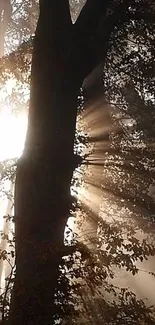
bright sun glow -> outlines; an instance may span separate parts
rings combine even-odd
[[[0,162],[9,159],[17,158],[21,156],[24,146],[25,139],[27,127],[27,113],[18,113],[18,115],[14,115],[11,111],[10,106],[7,101],[7,96],[11,95],[13,90],[16,86],[16,81],[13,79],[11,79],[6,82],[4,87],[0,91]],[[3,218],[4,215],[13,215],[12,201],[8,199],[7,195],[3,194],[9,192],[13,193],[13,184],[9,180],[5,180],[1,185],[3,190],[0,193],[0,231],[4,231],[5,233],[9,233],[10,229],[12,229],[12,223],[7,224]],[[4,260],[0,270],[0,292],[2,293],[4,289],[5,285],[5,278],[10,272],[8,264]],[[9,250],[8,243],[0,239],[0,244],[3,250]]]
[[[9,107],[6,106],[2,104],[0,108],[1,108],[0,117],[0,161],[13,158],[18,157],[21,155],[24,145],[25,138],[27,126],[27,117],[26,113],[22,113],[17,116],[13,115],[9,108]],[[4,100],[6,96],[10,95],[12,91],[12,90],[16,85],[16,81],[13,79],[11,79],[6,82],[4,89],[0,89],[0,94],[1,100]]]
[[[0,110],[0,162],[9,159],[17,158],[21,156],[23,150],[27,126],[27,117],[26,113],[19,113],[18,116],[13,115],[9,107],[3,103],[6,97],[12,93],[12,89],[16,86],[16,81],[13,79],[11,79],[6,82],[5,86],[0,91],[0,97],[1,101]],[[7,208],[8,202],[7,196],[4,196],[1,192],[0,203],[0,230],[2,230],[4,223],[4,221],[2,217],[5,213]],[[10,185],[11,187],[10,181],[5,181],[4,186],[6,192],[10,190]]]
[[[0,118],[0,161],[7,159],[18,157],[21,155],[23,149],[25,137],[27,126],[27,119],[25,114],[21,114],[20,116],[16,117],[9,113],[9,112],[6,111],[1,113]]]

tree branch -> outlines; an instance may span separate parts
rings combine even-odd
[[[81,69],[83,69],[83,74],[84,78],[102,61],[104,61],[108,50],[110,37],[115,28],[120,26],[131,19],[133,19],[133,14],[132,9],[130,12],[130,8],[135,8],[135,0],[127,0],[116,2],[108,0],[103,1],[99,0],[87,0],[86,4],[80,14],[75,25],[75,32],[77,40],[78,45],[82,50],[81,57],[79,58]]]
[[[54,71],[58,75],[64,65],[65,60],[68,54],[68,49],[70,45],[72,38],[72,29],[73,25],[71,20],[69,4],[69,0],[39,0],[40,13],[35,34],[33,52],[32,66],[32,70],[38,66],[42,69],[42,76],[39,70],[39,73],[40,78],[44,78],[47,72],[49,79]],[[35,73],[37,74],[38,69]]]
[[[55,33],[55,38],[61,39],[61,42],[63,39],[71,29],[72,23],[70,12],[69,1],[67,0],[40,0],[39,3],[40,12],[39,19],[39,26],[41,25],[42,31],[44,28],[48,34],[52,35],[52,39],[54,35]]]
[[[114,5],[110,0],[87,0],[87,1],[80,14],[74,26],[75,36],[77,43],[77,47],[82,50],[82,52],[79,58],[79,63],[81,70],[83,74],[83,79],[102,61],[103,61],[107,53],[109,40],[111,33],[115,26],[116,17],[120,9],[121,9],[122,3],[118,6]],[[112,10],[112,14],[108,16],[108,10]],[[128,3],[131,0],[127,0],[126,2]],[[122,15],[122,9],[121,12]]]
[[[150,23],[151,24],[155,25],[155,11],[146,12],[140,11],[139,12],[133,13],[130,14],[130,18],[137,21],[141,21],[139,20],[146,22],[146,21]]]
[[[75,23],[75,28],[78,33],[82,33],[81,36],[81,37],[90,35],[94,30],[98,24],[99,19],[105,12],[107,7],[110,2],[110,0],[87,0],[86,4],[84,6],[81,11],[77,20]]]
[[[3,300],[2,311],[2,324],[5,320],[5,313],[6,301],[9,289],[9,287],[11,283],[12,278],[14,269],[14,266],[11,265],[11,270],[10,274],[8,278],[8,281],[6,286]]]

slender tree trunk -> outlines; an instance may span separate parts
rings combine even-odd
[[[12,10],[12,6],[10,0],[1,0],[0,3],[0,59],[4,54],[5,36],[8,25],[11,19]]]
[[[58,267],[62,256],[64,235],[64,231],[70,208],[70,185],[74,167],[74,156],[73,151],[77,109],[77,93],[80,85],[79,80],[73,80],[73,60],[68,61],[68,55],[71,39],[71,22],[68,13],[68,1],[64,0],[53,1],[43,0],[40,5],[40,16],[36,32],[32,64],[31,85],[31,94],[28,129],[24,153],[18,164],[15,191],[16,240],[16,276],[12,299],[9,323],[13,325],[48,324],[54,324],[53,318],[54,312],[54,293],[59,272]],[[58,23],[58,13],[60,17]]]

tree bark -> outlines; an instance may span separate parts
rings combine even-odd
[[[24,152],[18,164],[15,189],[16,265],[16,275],[12,298],[9,321],[9,325],[36,325],[40,324],[49,325],[54,324],[55,309],[54,304],[54,294],[59,272],[59,266],[63,251],[64,230],[69,214],[71,202],[70,195],[70,184],[75,165],[74,150],[74,143],[77,109],[77,95],[84,78],[94,68],[94,64],[98,63],[94,57],[94,52],[91,53],[92,59],[87,67],[89,43],[84,50],[80,41],[80,33],[71,22],[68,0],[40,0],[40,14],[35,36],[32,64],[30,105],[28,123],[28,128]]]
[[[64,230],[69,214],[71,204],[70,193],[70,185],[74,167],[74,156],[73,152],[77,109],[77,94],[80,86],[78,78],[74,80],[73,75],[73,61],[67,59],[72,40],[72,26],[69,11],[68,1],[64,0],[50,1],[40,1],[40,15],[35,37],[32,65],[31,82],[31,92],[28,128],[24,152],[18,164],[15,189],[16,249],[16,275],[12,298],[9,321],[10,325],[54,324],[55,309],[54,304],[54,294],[59,272],[59,265],[63,252]]]

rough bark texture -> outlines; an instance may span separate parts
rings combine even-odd
[[[58,275],[58,267],[62,254],[63,246],[64,230],[69,213],[70,203],[70,184],[74,167],[74,158],[73,151],[77,105],[77,92],[80,85],[73,80],[73,62],[68,60],[68,48],[71,44],[71,31],[72,27],[69,12],[68,1],[48,1],[43,0],[40,5],[40,16],[37,27],[33,55],[31,82],[31,94],[28,129],[24,153],[19,162],[17,173],[15,195],[16,237],[16,277],[12,300],[10,318],[10,324],[32,325],[39,324],[53,324],[54,307],[53,300],[54,291]],[[60,2],[61,2],[62,11],[60,11]]]
[[[53,324],[54,306],[53,301],[55,288],[58,275],[58,267],[62,254],[64,230],[69,213],[70,203],[70,186],[74,165],[73,149],[75,132],[77,108],[77,95],[80,86],[87,75],[101,59],[94,56],[94,47],[96,43],[91,41],[97,26],[97,22],[100,16],[100,10],[95,9],[96,16],[92,31],[87,39],[88,33],[82,35],[83,24],[88,32],[91,20],[94,6],[86,7],[78,19],[82,20],[81,25],[72,25],[69,9],[68,0],[40,0],[40,15],[36,31],[32,64],[30,106],[28,128],[24,153],[18,164],[15,193],[16,239],[16,276],[12,299],[9,325],[43,325]],[[90,19],[85,20],[90,9]],[[102,2],[98,0],[99,9]],[[105,5],[102,12],[105,13]]]

